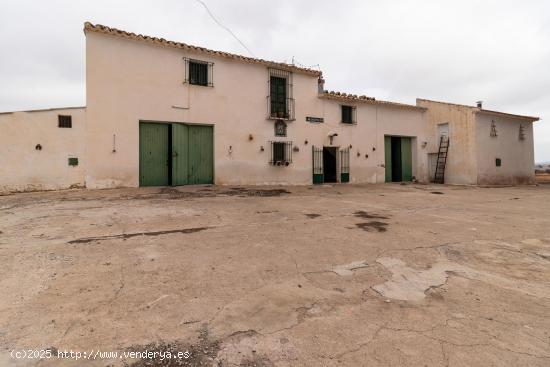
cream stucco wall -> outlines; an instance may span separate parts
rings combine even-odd
[[[85,127],[86,121],[84,108],[68,108],[36,111],[4,113],[0,114],[0,192],[62,189],[72,187],[80,187],[84,185],[85,156]],[[58,115],[72,115],[72,128],[58,128]],[[75,157],[79,159],[79,166],[68,166],[68,157]],[[43,148],[40,150],[35,149],[38,144]]]
[[[514,184],[531,184],[535,182],[534,170],[533,125],[531,121],[514,118],[510,118],[483,113],[475,113],[476,129],[478,177],[477,183],[481,185],[488,184],[497,184],[501,185]],[[491,136],[491,126],[494,120],[497,136]],[[520,130],[520,125],[523,126],[524,140],[519,140]],[[501,158],[501,167],[496,166],[496,158]]]
[[[214,125],[214,175],[216,184],[312,184],[312,146],[350,147],[350,182],[355,183],[375,183],[385,181],[384,135],[412,137],[412,174],[421,182],[429,182],[428,155],[438,151],[438,124],[448,123],[451,142],[446,171],[446,182],[460,184],[504,184],[533,182],[533,118],[495,113],[473,107],[418,99],[417,107],[369,100],[352,99],[339,95],[319,93],[317,75],[296,70],[292,74],[295,120],[288,122],[287,137],[274,137],[274,121],[267,118],[268,66],[259,62],[248,63],[219,55],[169,46],[157,41],[86,31],[86,84],[87,108],[79,108],[6,113],[0,114],[0,192],[65,188],[85,185],[90,188],[135,187],[139,185],[139,121],[173,122]],[[213,88],[184,84],[185,67],[184,57],[213,62]],[[294,148],[291,166],[271,166],[269,141],[292,141]],[[341,104],[356,106],[357,124],[341,124]],[[57,128],[58,114],[71,114],[74,126],[70,129]],[[498,138],[489,137],[491,119],[496,121]],[[306,116],[324,118],[323,124],[306,122]],[[78,157],[79,164],[76,168],[68,165],[68,157]],[[524,125],[525,139],[519,140],[519,124]],[[495,158],[502,158],[502,167],[495,167]],[[337,134],[331,145],[328,134]],[[37,144],[42,144],[42,150],[34,149]]]
[[[449,134],[450,142],[445,173],[445,182],[456,184],[477,184],[476,126],[474,120],[474,109],[467,106],[417,99],[417,105],[427,107],[427,123],[430,134],[428,149],[429,153],[437,153],[439,148],[438,131],[438,124],[449,123]]]
[[[343,103],[357,106],[357,125],[340,124],[340,101],[318,97],[317,77],[293,72],[293,94],[296,110],[295,121],[289,122],[287,138],[274,138],[274,121],[267,119],[268,69],[265,65],[250,64],[140,41],[91,32],[87,32],[87,130],[86,137],[88,145],[86,183],[89,188],[128,186],[139,186],[139,120],[209,124],[214,125],[215,184],[310,184],[312,180],[312,159],[311,146],[328,145],[328,132],[338,133],[332,145],[343,147],[352,146],[350,157],[350,182],[384,182],[384,157],[383,136],[389,134],[415,137],[413,149],[413,174],[420,180],[427,180],[427,154],[420,144],[428,138],[423,110],[368,103]],[[207,87],[184,84],[184,56],[214,63],[214,87]],[[293,152],[293,163],[288,167],[276,167],[269,165],[269,143],[273,140],[291,140],[300,152]],[[306,116],[324,117],[325,122],[321,124],[306,123]],[[117,141],[113,153],[113,139]]]

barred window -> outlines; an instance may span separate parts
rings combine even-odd
[[[274,165],[281,166],[288,166],[292,161],[292,141],[270,141],[271,149],[271,158],[270,163]]]
[[[203,61],[184,58],[185,64],[185,82],[193,85],[208,86],[213,86],[213,63]]]
[[[72,116],[68,115],[58,115],[58,127],[61,128],[72,128]]]
[[[269,68],[269,75],[268,83],[269,87],[269,95],[267,96],[268,104],[268,118],[272,119],[276,118],[288,120],[294,120],[294,100],[292,97],[293,92],[292,87],[292,73],[288,71]]]

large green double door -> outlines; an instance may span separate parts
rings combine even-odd
[[[141,122],[139,134],[140,154],[139,168],[140,186],[155,186],[201,184],[213,184],[213,126],[195,125],[189,125],[177,123],[161,123]]]

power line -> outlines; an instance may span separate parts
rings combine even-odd
[[[255,57],[254,53],[234,34],[231,30],[220,22],[213,14],[205,3],[201,0],[194,0],[204,7],[207,12],[209,15],[214,21],[217,24],[225,30],[235,39],[247,50],[249,54]]]

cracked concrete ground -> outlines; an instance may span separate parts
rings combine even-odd
[[[163,365],[280,366],[550,366],[550,186],[498,188],[486,188],[389,184],[270,188],[181,187],[28,193],[0,197],[0,348],[0,366],[159,366]],[[192,355],[181,364],[125,358],[87,360],[59,359],[12,359],[11,350],[44,349],[83,351],[168,350],[187,349]]]

